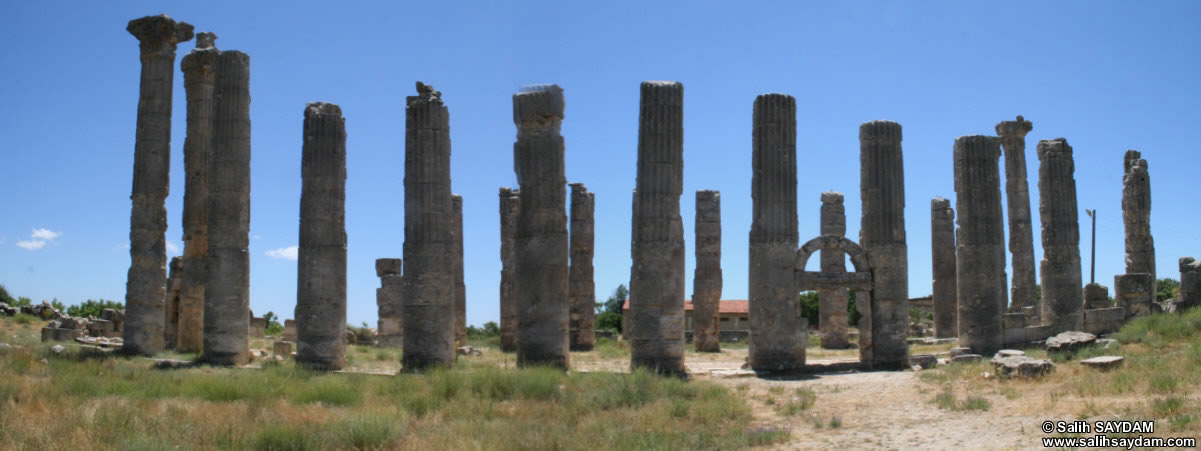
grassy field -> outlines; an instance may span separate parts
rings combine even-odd
[[[513,369],[512,358],[488,348],[482,358],[462,359],[456,369],[422,375],[324,374],[297,369],[290,363],[268,363],[257,369],[195,368],[157,371],[147,359],[115,357],[85,359],[72,344],[59,356],[37,340],[42,321],[8,318],[0,321],[0,341],[11,346],[0,350],[0,448],[11,449],[666,449],[693,448],[726,449],[768,444],[788,438],[786,432],[753,424],[749,406],[732,391],[707,381],[685,382],[638,372],[630,374],[562,372],[551,369]],[[399,350],[353,347],[348,352],[356,369],[395,368]],[[607,341],[583,358],[628,358],[628,350]]]

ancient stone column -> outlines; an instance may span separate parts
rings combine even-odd
[[[500,344],[502,352],[516,352],[517,348],[516,337],[518,319],[517,294],[515,286],[515,244],[517,224],[517,220],[520,213],[520,196],[518,191],[503,187],[499,191],[499,204],[502,265],[500,283]]]
[[[453,269],[454,287],[455,333],[456,346],[466,346],[466,305],[463,254],[464,256],[463,239],[462,206],[462,196],[452,194],[452,232],[454,236],[453,248],[451,257]]]
[[[377,275],[381,280],[381,287],[377,289],[378,327],[377,343],[381,346],[401,346],[403,338],[402,300],[403,281],[402,259],[390,258],[376,259],[376,269]]]
[[[1125,153],[1122,201],[1123,220],[1125,227],[1126,274],[1144,273],[1151,274],[1153,282],[1152,293],[1156,292],[1155,282],[1155,254],[1154,243],[1150,228],[1151,192],[1147,163],[1138,151],[1130,150]]]
[[[513,96],[513,111],[517,134],[514,150],[515,170],[520,189],[520,207],[515,244],[517,302],[518,306],[517,357],[519,366],[547,365],[565,369],[569,367],[568,326],[569,313],[568,296],[569,255],[566,211],[564,141],[560,133],[565,104],[562,89],[556,85],[530,86]]]
[[[214,91],[212,140],[208,169],[207,229],[208,245],[205,258],[204,321],[202,361],[225,366],[244,364],[249,360],[248,332],[249,328],[249,241],[251,132],[250,123],[249,56],[239,51],[222,51],[217,58]]]
[[[630,284],[631,368],[646,368],[661,374],[686,375],[684,364],[685,339],[684,290],[684,238],[679,206],[683,177],[683,86],[680,82],[646,81],[641,84],[636,192],[633,212],[632,267]]]
[[[1176,301],[1176,312],[1182,312],[1188,309],[1201,306],[1201,261],[1198,261],[1191,257],[1183,257],[1179,259],[1180,279],[1180,283],[1178,297]]]
[[[846,348],[849,344],[847,331],[848,325],[847,308],[848,290],[844,288],[819,289],[819,328],[821,332],[821,347],[828,349],[837,349]],[[845,236],[846,228],[845,208],[843,204],[844,197],[842,193],[829,191],[821,193],[820,228],[821,235]],[[821,248],[821,273],[842,273],[846,272],[844,251],[837,247]]]
[[[184,22],[176,22],[165,15],[144,17],[129,22],[126,30],[140,41],[141,74],[134,156],[130,241],[131,265],[127,274],[126,317],[123,348],[128,353],[151,355],[164,350],[164,335],[167,262],[165,247],[165,233],[167,226],[165,203],[169,187],[170,141],[175,54],[177,43],[189,41],[193,35],[193,26]]]
[[[1007,206],[1008,210],[1009,240],[1008,244],[1012,259],[1013,272],[1009,311],[1014,312],[1021,312],[1023,307],[1032,307],[1031,312],[1038,312],[1031,215],[1025,151],[1025,136],[1032,128],[1032,123],[1019,115],[1014,121],[1004,121],[997,124],[995,128],[1004,152]]]
[[[404,335],[402,365],[405,372],[420,371],[434,366],[453,367],[455,360],[454,337],[455,320],[454,305],[454,269],[452,258],[454,249],[453,214],[450,173],[451,144],[449,134],[449,113],[438,92],[431,86],[417,82],[418,95],[406,97],[405,177],[405,239],[403,247],[403,259],[405,266],[402,313]]]
[[[863,319],[859,323],[861,359],[874,368],[902,368],[907,365],[908,293],[907,249],[904,218],[904,182],[901,125],[895,122],[878,120],[865,123],[860,126],[861,197],[862,211],[859,245],[865,250],[872,268],[874,281],[869,308],[861,308],[866,302],[857,302],[857,308],[864,316],[870,315],[869,326],[870,334],[866,333]]]
[[[167,290],[165,305],[165,315],[164,338],[165,346],[168,350],[173,348],[177,338],[181,284],[183,275],[183,257],[177,256],[170,259],[169,270],[169,276],[167,280]]]
[[[181,62],[187,99],[187,134],[184,145],[185,190],[183,212],[183,268],[180,287],[175,349],[180,352],[200,352],[203,342],[204,288],[206,279],[204,259],[208,248],[207,228],[208,214],[208,168],[211,151],[214,97],[215,65],[220,52],[212,45],[217,35],[207,32],[196,33],[196,48],[183,58]]]
[[[788,371],[804,368],[807,339],[807,320],[801,316],[795,280],[796,255],[798,245],[796,130],[796,102],[792,96],[781,94],[764,94],[756,98],[753,109],[752,163],[753,167],[752,186],[753,215],[750,235],[749,266],[749,309],[750,331],[748,357],[751,368],[757,371]]]
[[[323,102],[307,103],[304,113],[304,139],[302,149],[302,190],[300,208],[296,318],[297,322],[297,341],[296,362],[302,366],[320,370],[340,370],[346,365],[347,269],[347,238],[345,226],[346,141],[345,120],[338,105]]]
[[[721,264],[721,201],[720,192],[709,190],[697,190],[696,195],[695,220],[694,226],[696,267],[694,271],[694,289],[692,297],[693,311],[693,341],[697,352],[720,352],[720,325],[719,318],[723,279]]]
[[[1001,152],[998,138],[978,135],[957,137],[954,144],[954,168],[958,215],[956,221],[958,226],[956,248],[959,346],[971,348],[975,354],[992,355],[1002,347],[1003,339],[1002,315],[1004,311],[1004,262],[1005,244],[998,161]]]
[[[573,351],[592,351],[595,340],[595,289],[593,263],[594,249],[594,193],[588,192],[583,183],[571,183],[570,244],[569,291],[569,348]]]
[[[1042,225],[1043,260],[1039,263],[1042,283],[1043,322],[1052,327],[1052,333],[1081,329],[1083,322],[1083,299],[1081,267],[1079,249],[1079,231],[1076,189],[1072,149],[1063,137],[1052,140],[1040,140],[1037,150],[1040,163],[1039,179],[1040,201],[1040,217]]]
[[[934,310],[935,334],[936,338],[949,338],[958,336],[958,302],[956,264],[955,211],[950,206],[949,200],[939,197],[931,199],[931,241],[933,286],[932,299]]]

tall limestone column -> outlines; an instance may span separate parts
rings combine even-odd
[[[207,232],[209,246],[206,252],[206,284],[204,289],[203,340],[202,360],[217,365],[239,365],[249,362],[249,246],[251,131],[250,117],[249,56],[239,51],[221,51],[217,60],[214,91],[212,144],[208,167]]]
[[[864,315],[870,314],[870,334],[864,334],[864,321],[859,322],[861,359],[875,368],[902,368],[907,365],[908,301],[908,282],[907,249],[904,218],[904,182],[901,125],[895,122],[878,120],[865,123],[860,126],[861,197],[862,213],[859,244],[866,252],[873,270],[874,286],[871,295],[869,313],[859,310]],[[867,335],[868,343],[862,341]]]
[[[749,242],[749,317],[751,330],[748,352],[749,365],[756,371],[789,371],[803,368],[808,337],[807,321],[801,314],[795,280],[796,254],[798,247],[796,128],[796,102],[792,96],[781,94],[764,94],[756,98],[753,109],[752,163],[753,167],[752,184],[753,217]]]
[[[165,304],[167,271],[165,236],[167,225],[165,202],[169,189],[170,144],[175,53],[177,44],[192,39],[193,26],[185,22],[176,22],[164,14],[131,20],[125,29],[139,40],[141,73],[134,155],[130,241],[131,264],[127,277],[124,340],[123,351],[135,354],[152,355],[164,349]]]
[[[518,191],[503,186],[499,191],[499,204],[502,265],[500,283],[500,344],[502,352],[516,352],[517,348],[516,337],[518,319],[517,294],[515,286],[515,245],[517,222],[520,211],[520,196]]]
[[[594,250],[594,193],[589,192],[583,183],[571,183],[570,244],[569,291],[570,320],[569,325],[570,347],[571,351],[592,351],[595,340],[595,288],[593,264]]]
[[[180,352],[200,352],[203,343],[204,315],[205,256],[208,248],[207,222],[208,218],[208,166],[211,153],[214,99],[215,65],[220,52],[213,45],[216,35],[209,32],[196,33],[196,48],[183,58],[181,62],[187,99],[187,134],[184,144],[185,191],[183,213],[183,268],[180,287],[175,349]]]
[[[1002,316],[1004,312],[1004,240],[998,160],[1001,152],[999,138],[977,135],[957,137],[954,144],[954,168],[958,215],[956,219],[958,227],[956,249],[959,346],[971,348],[976,354],[991,355],[1001,348],[1003,341]]]
[[[1036,288],[1032,227],[1025,150],[1025,138],[1027,133],[1032,130],[1032,123],[1019,115],[1014,121],[1002,121],[995,126],[1004,154],[1009,233],[1009,250],[1012,255],[1012,265],[1013,269],[1010,312],[1020,312],[1023,307],[1030,307],[1037,316],[1038,310],[1038,296]]]
[[[301,194],[296,307],[297,333],[296,362],[305,367],[321,370],[340,370],[346,365],[347,271],[347,238],[345,226],[346,141],[345,120],[338,105],[322,102],[307,104],[304,114],[304,139],[302,149],[302,190]]]
[[[513,96],[513,111],[517,134],[514,150],[515,169],[520,189],[520,213],[517,223],[516,246],[516,283],[518,308],[517,357],[519,366],[547,365],[565,369],[569,368],[568,325],[569,316],[568,293],[569,250],[566,210],[564,140],[560,133],[565,104],[562,89],[556,85],[530,86]]]
[[[693,306],[693,341],[697,352],[720,352],[720,325],[719,318],[723,279],[721,264],[721,201],[720,192],[709,190],[697,190],[694,222],[696,267],[694,273],[692,302]]]
[[[683,111],[684,89],[682,83],[665,81],[645,81],[641,84],[636,192],[633,211],[632,266],[630,284],[631,368],[646,368],[661,374],[685,376],[684,297],[684,238],[679,205],[683,179]]]
[[[431,86],[417,82],[418,96],[406,96],[405,173],[405,240],[403,246],[404,267],[402,317],[404,326],[402,366],[405,372],[421,371],[434,366],[453,367],[455,362],[454,335],[455,319],[453,266],[451,256],[454,250],[453,213],[450,174],[451,144],[449,134],[449,113],[438,92]]]
[[[1126,274],[1143,273],[1151,274],[1153,282],[1151,293],[1157,292],[1154,281],[1156,273],[1154,243],[1150,228],[1151,192],[1147,163],[1138,151],[1130,150],[1125,153],[1122,201],[1123,220],[1125,227]]]
[[[169,267],[169,275],[167,282],[165,309],[164,341],[166,349],[173,349],[177,338],[179,313],[180,295],[183,273],[183,257],[177,256],[170,259]]]
[[[377,289],[378,327],[377,343],[381,346],[400,346],[403,342],[402,294],[403,286],[403,270],[402,259],[390,258],[381,258],[376,260],[376,269],[377,275],[381,280],[381,287]]]
[[[950,338],[958,336],[958,304],[956,258],[955,211],[950,206],[949,200],[939,197],[931,199],[931,230],[933,290],[932,298],[934,309],[935,334],[937,338]]]
[[[1180,312],[1201,306],[1201,261],[1197,260],[1192,257],[1181,257],[1178,261],[1180,273],[1180,283],[1178,296],[1175,302],[1175,311]]]
[[[848,290],[844,288],[819,289],[819,328],[821,332],[821,347],[828,349],[839,349],[848,347],[848,314],[847,310]],[[821,193],[820,228],[821,235],[832,235],[844,237],[846,230],[846,220],[843,193],[829,191]],[[837,247],[821,248],[821,272],[826,273],[841,273],[846,272],[844,251]]]
[[[1083,303],[1082,278],[1079,247],[1079,232],[1076,185],[1074,177],[1073,151],[1064,138],[1041,140],[1037,148],[1040,164],[1039,179],[1040,201],[1040,217],[1042,224],[1042,241],[1044,256],[1040,264],[1043,306],[1043,322],[1053,328],[1053,333],[1080,329],[1083,325]]]
[[[454,284],[455,336],[456,346],[466,345],[466,305],[463,254],[464,256],[463,239],[462,203],[462,196],[452,194],[452,230],[454,234],[454,241],[452,253],[452,260]]]

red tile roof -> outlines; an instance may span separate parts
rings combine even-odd
[[[719,313],[738,314],[749,314],[749,300],[721,300],[719,303]],[[693,305],[691,300],[685,300],[684,305],[685,311],[689,311],[693,310]],[[623,311],[629,310],[630,303],[628,299],[623,305]]]

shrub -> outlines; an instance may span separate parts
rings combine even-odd
[[[123,303],[103,299],[97,300],[89,299],[78,305],[72,305],[65,308],[67,314],[74,317],[100,317],[102,310],[109,309],[119,310],[124,309]]]

